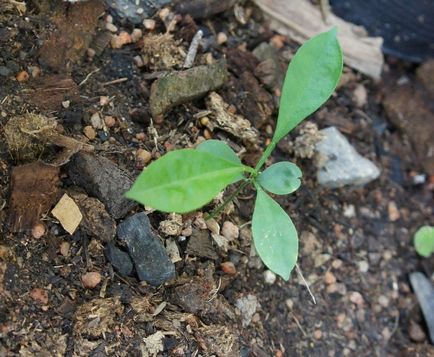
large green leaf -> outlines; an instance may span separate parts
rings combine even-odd
[[[414,237],[414,242],[415,248],[418,254],[424,257],[429,257],[434,251],[434,227],[430,226],[423,226],[419,228]]]
[[[183,149],[168,153],[153,163],[141,173],[130,190],[126,193],[126,197],[161,211],[182,213],[191,211],[201,207],[207,203],[232,182],[245,170],[244,166],[218,157],[209,153],[191,149]]]
[[[304,119],[320,107],[332,94],[339,80],[342,71],[343,63],[343,59],[341,49],[338,41],[336,37],[336,29],[331,30],[320,34],[310,39],[302,45],[292,59],[288,67],[281,95],[279,112],[276,129],[274,136],[273,141],[277,142],[287,134]]]
[[[258,176],[256,180],[260,185],[268,191],[275,194],[282,195],[288,194],[294,192],[299,188],[301,183],[300,178],[302,177],[302,173],[298,166],[293,163],[289,162],[279,162],[274,164],[269,167]]]
[[[227,160],[233,163],[241,165],[241,161],[234,151],[225,143],[219,140],[207,140],[200,143],[197,147],[196,145],[196,150],[207,152],[214,155],[218,156],[223,159]]]
[[[219,157],[233,163],[241,165],[242,164],[240,159],[232,149],[225,143],[223,141],[210,139],[212,140],[207,140],[203,142],[196,146],[196,150],[207,152],[211,154]],[[243,179],[245,175],[241,174],[237,177],[236,177],[232,183],[235,183]]]
[[[252,230],[255,247],[261,259],[268,268],[288,281],[289,276],[297,261],[298,251],[298,237],[297,232],[290,218],[277,202],[276,202],[269,196],[257,185],[257,195],[252,222]]]

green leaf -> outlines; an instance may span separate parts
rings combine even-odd
[[[234,151],[225,143],[219,140],[207,140],[200,143],[197,147],[196,145],[196,150],[207,152],[216,156],[218,156],[223,159],[227,160],[233,163],[241,165],[241,161]]]
[[[434,226],[422,226],[416,233],[414,237],[414,242],[415,248],[418,254],[424,257],[429,257],[434,251]]]
[[[261,259],[268,268],[288,281],[289,276],[297,261],[298,251],[298,237],[297,232],[290,218],[277,202],[276,202],[269,196],[257,185],[257,196],[252,221],[252,231],[255,247]]]
[[[274,164],[269,167],[258,176],[256,180],[263,188],[272,193],[280,195],[283,195],[291,193],[295,191],[300,187],[301,181],[302,173],[298,166],[293,163],[289,162],[279,162]]]
[[[130,190],[126,193],[126,197],[161,211],[183,213],[191,211],[201,207],[207,203],[232,182],[245,170],[244,166],[218,157],[207,152],[191,149],[183,149],[170,152],[151,164],[139,176]]]
[[[338,41],[336,37],[336,28],[320,34],[312,38],[302,45],[292,59],[288,67],[281,95],[280,106],[276,130],[272,141],[277,142],[287,134],[304,119],[318,109],[332,94],[339,80],[342,71],[343,63],[343,59],[341,49]]]

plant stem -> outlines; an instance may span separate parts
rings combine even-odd
[[[257,173],[259,173],[259,171],[262,167],[268,158],[271,154],[275,147],[277,143],[273,141],[267,146],[267,147],[260,159],[255,167],[256,174]]]
[[[209,214],[205,219],[206,220],[213,218],[223,210],[238,194],[239,193],[250,183],[250,180],[246,180],[220,205]]]

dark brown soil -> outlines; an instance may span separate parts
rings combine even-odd
[[[430,172],[417,138],[432,140],[433,136],[415,133],[408,123],[400,125],[393,110],[405,111],[404,121],[422,106],[402,108],[394,104],[393,84],[405,77],[406,85],[418,87],[418,103],[428,103],[433,97],[418,79],[415,66],[388,59],[382,81],[377,84],[346,67],[343,83],[323,108],[308,119],[320,128],[336,125],[361,154],[375,162],[382,171],[380,178],[363,187],[324,188],[317,184],[313,160],[297,158],[280,147],[273,157],[274,161],[285,159],[296,162],[303,170],[303,185],[295,194],[276,198],[295,222],[300,238],[299,266],[316,300],[315,304],[300,276],[294,270],[288,283],[279,278],[272,284],[265,283],[265,269],[251,253],[250,221],[253,207],[254,190],[245,190],[235,202],[234,209],[218,218],[219,223],[230,221],[241,227],[239,239],[231,243],[228,253],[216,248],[215,244],[187,252],[189,238],[175,238],[182,259],[176,263],[177,278],[157,288],[141,282],[135,276],[120,277],[104,256],[104,247],[112,236],[101,238],[98,222],[103,221],[102,232],[143,208],[132,207],[127,214],[110,212],[110,196],[102,200],[110,214],[87,214],[89,222],[70,235],[51,214],[53,199],[33,194],[32,201],[17,207],[16,193],[11,185],[18,166],[25,164],[11,153],[3,135],[3,128],[11,118],[30,112],[57,118],[61,134],[94,145],[94,153],[112,161],[134,179],[145,165],[137,157],[137,149],[145,149],[156,159],[169,150],[195,145],[199,137],[226,139],[237,152],[243,149],[242,160],[247,163],[255,162],[271,136],[275,121],[277,100],[275,88],[262,84],[257,69],[259,62],[251,51],[263,41],[275,44],[284,69],[297,44],[271,32],[258,9],[248,1],[242,4],[249,21],[244,25],[231,10],[200,20],[181,15],[173,33],[177,45],[186,50],[196,30],[202,28],[207,38],[213,39],[215,33],[224,32],[229,36],[226,43],[209,42],[209,49],[200,49],[195,64],[207,64],[206,54],[211,54],[215,60],[226,57],[230,78],[217,92],[231,105],[230,110],[247,118],[260,133],[259,142],[247,144],[237,136],[204,126],[200,113],[207,108],[204,98],[191,101],[152,121],[148,103],[151,84],[160,71],[180,69],[179,63],[169,68],[153,63],[138,67],[132,59],[143,52],[143,39],[114,50],[104,39],[106,15],[99,1],[90,1],[85,6],[36,1],[28,1],[27,11],[22,14],[7,1],[0,15],[0,64],[8,74],[0,76],[0,327],[0,356],[330,356],[434,356],[418,304],[408,280],[409,272],[421,271],[431,278],[434,272],[434,257],[423,259],[416,254],[412,241],[415,232],[421,225],[434,224],[433,205],[434,172]],[[76,187],[66,168],[60,167],[60,189],[39,187],[35,189],[57,195],[54,204],[64,192],[83,192],[83,187]],[[93,130],[97,137],[91,140],[84,135],[94,113],[114,118],[114,126]],[[256,297],[258,304],[249,324],[244,325],[237,301],[250,295]],[[193,213],[183,217],[184,229],[193,227],[193,234],[210,231],[200,228],[200,217]],[[103,280],[94,288],[86,288],[81,277],[88,272],[98,272]],[[156,232],[169,215],[153,212],[148,215]],[[35,238],[35,206],[46,232],[41,238]],[[367,92],[367,103],[358,104],[355,91],[361,85]],[[51,147],[37,157],[46,163],[60,149]],[[154,34],[164,34],[167,28],[157,14]],[[414,91],[399,92],[399,101],[413,100]],[[29,209],[33,214],[23,226],[15,225],[18,214],[28,219]],[[131,34],[133,25],[118,23],[115,17],[114,25]],[[237,272],[231,275],[220,264],[231,261]],[[422,111],[427,121],[432,123],[433,109],[428,106]],[[422,336],[414,336],[413,325],[422,328]],[[31,76],[21,82],[20,71],[25,71]],[[96,50],[93,59],[89,58],[88,47]],[[423,175],[424,181],[415,184],[416,175]],[[162,240],[171,239],[160,229]],[[145,37],[151,33],[140,25]],[[297,137],[297,129],[288,139]]]

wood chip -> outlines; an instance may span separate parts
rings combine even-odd
[[[58,219],[60,223],[65,230],[72,235],[75,231],[81,222],[83,217],[77,204],[65,193],[60,200],[51,212],[54,217]]]

